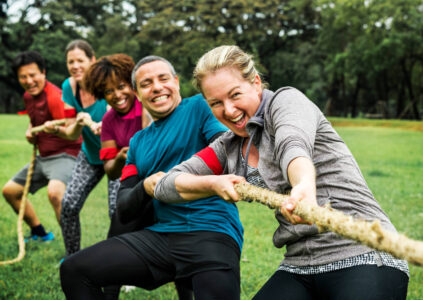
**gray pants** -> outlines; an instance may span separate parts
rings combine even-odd
[[[66,256],[67,256],[80,250],[81,231],[80,226],[79,214],[89,194],[102,178],[106,174],[102,165],[93,165],[89,163],[84,153],[80,151],[73,170],[71,179],[68,183],[62,202],[61,218],[60,223],[66,250]],[[119,179],[114,180],[108,180],[108,193],[109,215],[111,218],[116,208],[116,198],[120,183]]]

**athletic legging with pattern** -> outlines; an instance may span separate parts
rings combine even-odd
[[[66,256],[67,256],[80,250],[81,231],[80,226],[79,214],[89,194],[102,178],[105,174],[103,165],[93,165],[89,163],[84,153],[80,151],[73,170],[71,179],[68,183],[62,202],[61,216],[60,223],[66,250]],[[112,216],[116,208],[116,198],[120,183],[119,179],[115,180],[108,180],[108,191],[109,217]]]

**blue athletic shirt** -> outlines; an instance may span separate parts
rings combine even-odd
[[[93,121],[98,122],[102,121],[103,116],[107,110],[107,103],[105,99],[97,100],[91,106],[84,108],[81,107],[74,95],[68,78],[64,81],[62,85],[63,99],[66,103],[75,108],[77,113],[82,112],[89,113]],[[102,165],[104,161],[100,160],[99,154],[101,146],[100,136],[95,135],[88,126],[84,126],[82,131],[83,141],[81,149],[87,157],[89,163],[93,165]]]
[[[130,141],[126,164],[135,165],[140,178],[145,178],[159,171],[166,172],[174,166],[188,159],[194,154],[208,146],[208,140],[218,133],[228,129],[214,118],[203,96],[199,94],[192,97],[183,99],[179,105],[169,116],[154,122],[148,127],[136,133]],[[232,237],[242,250],[243,238],[243,229],[236,205],[227,202],[216,196],[178,204],[167,204],[153,199],[155,215],[157,223],[147,228],[153,231],[162,232],[176,232],[209,231],[225,233]]]

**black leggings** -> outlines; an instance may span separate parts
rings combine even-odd
[[[363,300],[405,300],[407,294],[408,278],[405,273],[394,268],[384,266],[380,267],[373,265],[363,265],[326,273],[313,275],[299,275],[290,273],[283,271],[277,271],[265,284],[253,299],[258,300],[286,299],[295,300],[336,300],[340,299],[345,300],[354,300],[358,299]]]
[[[145,288],[157,285],[152,280],[152,275],[146,263],[131,251],[126,245],[119,241],[112,238],[80,251],[66,259],[61,265],[60,271],[61,285],[67,299],[106,299],[101,287],[112,285],[133,285]],[[215,270],[195,274],[188,280],[184,280],[184,283],[192,286],[196,300],[226,299],[231,300],[240,298],[239,282],[238,278],[232,270]]]

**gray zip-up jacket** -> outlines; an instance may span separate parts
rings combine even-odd
[[[247,131],[259,152],[258,170],[270,190],[281,193],[289,193],[291,186],[287,177],[287,168],[290,162],[297,157],[307,157],[313,161],[316,171],[317,203],[321,206],[329,202],[332,207],[356,218],[367,220],[379,219],[383,227],[394,232],[396,230],[373,196],[353,156],[345,144],[316,105],[297,89],[286,87],[275,92],[263,90],[260,106],[255,116],[251,118],[247,124]],[[373,251],[367,247],[340,237],[332,232],[318,233],[317,227],[303,224],[293,225],[286,221],[277,209],[276,216],[279,223],[273,237],[274,245],[279,248],[285,245],[287,249],[283,263],[298,266],[308,266],[324,264]],[[200,152],[185,162],[173,168],[156,186],[155,195],[157,199],[167,202],[179,202],[183,200],[176,190],[174,183],[175,177],[184,172],[201,175],[222,174],[235,174],[243,176],[245,167],[240,156],[243,138],[231,132],[227,132],[209,146],[209,150]],[[221,164],[217,169],[216,164]]]

